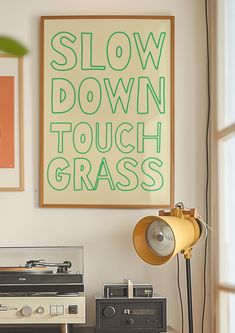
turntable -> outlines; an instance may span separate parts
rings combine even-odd
[[[39,260],[30,260],[26,262],[24,266],[12,267],[11,266],[5,267],[0,267],[0,293],[19,293],[26,292],[24,293],[46,292],[69,293],[69,292],[76,293],[84,291],[83,276],[80,272],[72,273],[68,269],[73,265],[68,260],[61,263],[50,263],[41,259]],[[51,268],[56,268],[56,270],[50,269]]]
[[[79,246],[73,247],[52,247],[0,248],[0,324],[62,324],[85,323],[85,302],[83,276],[83,247]]]

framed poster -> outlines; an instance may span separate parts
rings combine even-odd
[[[174,166],[174,43],[174,17],[138,16],[57,16],[41,18],[41,151],[40,207],[97,207],[120,208],[165,207],[173,206],[174,180],[173,172]]]
[[[20,191],[24,189],[23,153],[23,104],[22,100],[23,96],[23,84],[22,79],[23,59],[6,54],[0,54],[0,191]]]

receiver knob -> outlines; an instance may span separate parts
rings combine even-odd
[[[127,320],[128,325],[133,325],[134,323],[134,319],[131,319],[131,318]]]
[[[115,316],[115,312],[116,312],[114,307],[112,306],[107,306],[103,309],[103,313],[104,317],[109,318],[111,318]]]
[[[21,315],[24,317],[30,317],[32,314],[32,308],[28,306],[23,306],[20,310]]]

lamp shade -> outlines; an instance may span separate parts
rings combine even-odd
[[[161,211],[161,216],[146,216],[139,221],[135,227],[133,234],[133,241],[136,252],[145,262],[155,265],[160,265],[167,262],[179,252],[186,251],[192,247],[198,240],[200,238],[201,232],[200,224],[194,216],[194,211],[186,212],[178,209],[174,209],[168,214],[164,216],[164,211]]]

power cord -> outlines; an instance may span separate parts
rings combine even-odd
[[[206,138],[206,177],[205,200],[205,222],[208,226],[209,216],[209,196],[210,174],[210,160],[209,156],[210,152],[210,130],[211,108],[211,102],[210,71],[210,57],[209,34],[209,30],[208,7],[208,0],[205,0],[205,12],[206,34],[207,60],[207,86],[208,100],[207,115]],[[202,333],[204,333],[204,329],[205,315],[206,307],[207,285],[207,268],[208,246],[208,236],[205,240],[204,256],[204,260],[203,283],[203,297],[202,320],[201,325]]]

